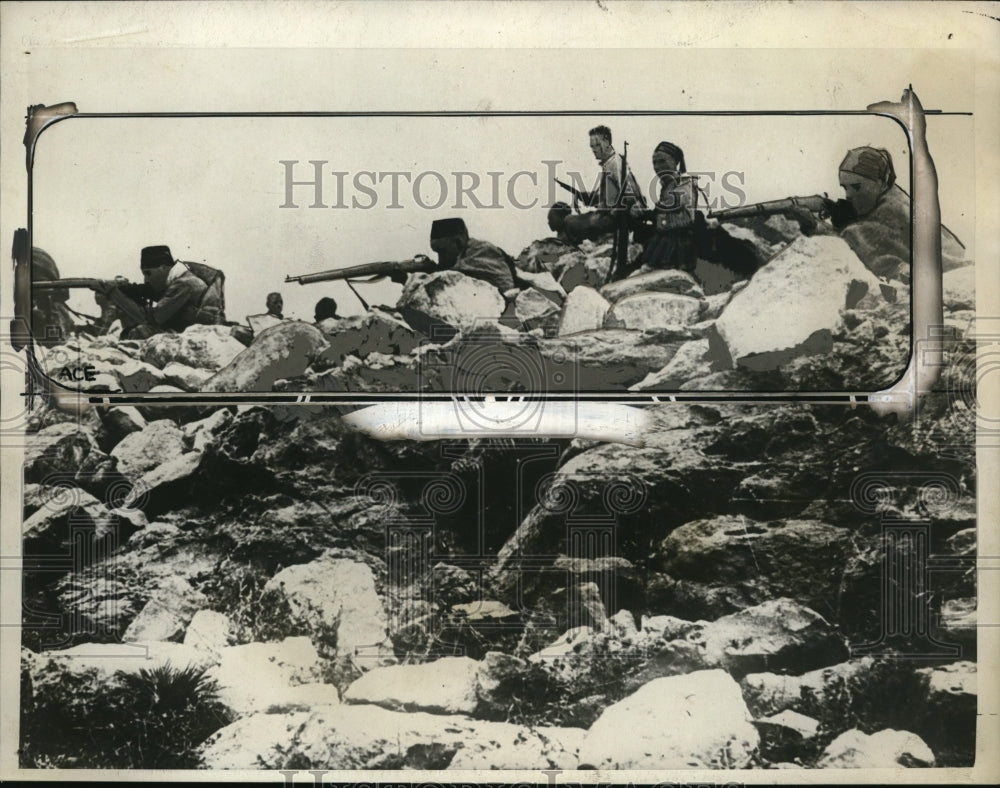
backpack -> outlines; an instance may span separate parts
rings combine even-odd
[[[203,306],[208,301],[210,295],[214,295],[218,306],[219,312],[217,316],[209,314],[200,317],[211,319],[211,323],[216,324],[225,323],[225,299],[224,295],[225,275],[222,271],[203,263],[183,261],[178,261],[207,285],[197,305],[200,314]],[[215,310],[208,309],[209,313]]]

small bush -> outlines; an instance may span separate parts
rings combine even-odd
[[[190,667],[179,669],[167,665],[133,674],[120,671],[107,678],[94,669],[75,674],[55,664],[43,668],[22,694],[22,766],[44,768],[91,768],[166,769],[193,768],[199,765],[196,748],[215,731],[232,722],[232,715],[218,700],[216,683],[206,677],[204,669]]]

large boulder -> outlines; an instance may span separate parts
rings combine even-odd
[[[204,766],[213,769],[282,769],[293,763],[298,768],[321,769],[412,769],[431,770],[446,769],[455,759],[455,768],[576,769],[576,749],[584,731],[544,726],[530,728],[519,725],[477,721],[457,716],[396,712],[371,705],[329,705],[310,714],[259,714],[242,719],[213,734],[201,749]]]
[[[22,522],[22,542],[24,555],[54,555],[75,554],[77,561],[97,558],[100,553],[92,553],[93,548],[101,546],[104,551],[113,549],[124,543],[132,533],[146,525],[146,519],[142,512],[128,509],[114,509],[83,490],[75,487],[41,485],[35,493],[41,505]]]
[[[313,363],[313,369],[320,371],[339,364],[350,354],[363,360],[371,353],[390,355],[406,355],[419,345],[422,337],[407,324],[390,313],[377,309],[372,309],[364,314],[342,318],[328,322],[323,331],[329,347],[321,351]]]
[[[680,347],[691,335],[666,330],[652,331],[616,330],[593,331],[562,337],[545,338],[538,341],[539,352],[546,361],[555,365],[552,372],[562,372],[560,390],[623,390],[646,377],[649,373],[663,368],[673,357]],[[554,381],[553,376],[547,376],[546,381]]]
[[[147,426],[147,421],[135,406],[118,406],[112,408],[99,410],[102,423],[107,440],[112,446],[116,444],[128,435],[142,430]]]
[[[833,335],[841,323],[841,310],[852,308],[867,295],[880,293],[878,280],[861,262],[843,240],[832,236],[800,237],[755,274],[748,285],[733,297],[708,334],[713,359],[719,368],[742,366],[755,370],[772,370],[799,356],[829,353],[833,347]],[[780,310],[780,320],[775,319],[776,310]]]
[[[311,324],[298,321],[284,321],[264,331],[256,337],[250,346],[242,350],[229,364],[204,384],[203,390],[210,392],[236,391],[241,392],[270,391],[276,380],[293,377],[303,374],[313,360],[328,344],[322,332]]]
[[[707,339],[695,339],[683,343],[668,363],[658,371],[649,373],[643,380],[629,388],[630,391],[647,391],[679,389],[684,383],[711,374],[711,366],[708,358],[709,344]]]
[[[821,739],[819,735],[820,723],[816,719],[789,710],[774,715],[753,721],[761,736],[760,756],[771,762],[787,762],[796,759],[800,761],[814,759],[817,753],[817,748]]]
[[[325,655],[329,655],[343,668],[350,666],[365,670],[378,667],[382,647],[387,637],[387,617],[382,601],[376,591],[374,574],[367,565],[350,559],[326,555],[314,561],[287,567],[270,579],[264,589],[265,597],[287,605],[291,622],[305,628]],[[356,677],[349,672],[347,678]]]
[[[978,693],[976,664],[968,660],[943,665],[921,668],[916,671],[917,689],[912,695],[912,710],[907,726],[929,743],[938,757],[939,765],[956,766],[971,766],[975,759],[975,751]]]
[[[181,455],[185,449],[183,433],[172,420],[163,419],[149,423],[143,430],[129,434],[116,445],[110,455],[116,459],[119,472],[136,479],[160,465]]]
[[[676,582],[670,594],[671,606],[685,617],[716,617],[721,614],[784,596],[794,598],[834,621],[839,617],[838,597],[849,557],[855,544],[848,530],[813,520],[783,520],[760,522],[744,516],[724,515],[683,524],[671,532],[655,552],[661,569]]]
[[[467,657],[445,657],[426,664],[389,666],[373,669],[352,683],[344,693],[344,700],[353,703],[370,703],[391,709],[449,714],[472,714],[478,705],[477,691],[479,663]]]
[[[174,362],[170,362],[164,366],[162,371],[164,382],[190,392],[196,392],[201,391],[206,382],[215,374],[215,370],[191,367],[185,364]]]
[[[611,263],[610,249],[606,249],[606,255],[588,255],[581,251],[572,252],[560,258],[553,267],[553,274],[567,293],[572,292],[575,288],[583,286],[595,289],[602,287],[607,281],[609,268]]]
[[[454,270],[446,270],[428,274],[415,274],[410,276],[397,302],[397,309],[412,328],[434,340],[451,338],[456,330],[468,329],[483,321],[495,321],[501,317],[506,305],[503,297],[496,287],[485,281],[471,277]]]
[[[829,744],[816,764],[817,768],[857,768],[874,769],[929,768],[935,765],[934,753],[920,737],[907,731],[893,730],[882,730],[869,736],[856,728],[842,734]]]
[[[850,700],[845,690],[854,689],[863,690],[865,681],[876,676],[874,669],[875,663],[870,657],[845,662],[797,675],[773,673],[754,673],[744,676],[741,683],[744,698],[754,715],[760,717],[772,715],[788,709],[819,718],[825,713],[830,713],[834,704],[842,704]]]
[[[159,583],[155,589],[150,600],[130,624],[121,638],[124,642],[146,641],[177,641],[184,635],[185,629],[196,613],[208,603],[205,596],[195,589],[182,577],[171,577]]]
[[[308,711],[281,714],[269,714],[261,713],[243,717],[215,733],[200,747],[201,764],[208,769],[256,769],[267,768],[282,769],[289,765],[284,751],[311,715]]]
[[[831,625],[813,611],[789,599],[781,598],[720,618],[705,627],[698,638],[707,664],[720,666],[738,679],[750,672],[786,670],[799,672],[836,663],[848,656],[847,644]]]
[[[278,643],[252,643],[224,648],[219,652],[218,665],[211,670],[211,677],[219,683],[219,699],[240,716],[272,710],[286,711],[288,706],[309,708],[313,705],[325,705],[339,702],[339,695],[334,687],[319,683],[321,667],[316,650],[307,637],[289,637]]]
[[[556,326],[561,312],[560,307],[551,297],[534,288],[529,288],[519,292],[513,303],[513,319],[517,327],[521,327],[525,330],[531,330],[537,328],[547,329]]]
[[[624,279],[603,286],[599,291],[612,305],[625,298],[642,293],[658,292],[684,295],[701,298],[703,294],[701,288],[691,274],[675,269],[656,269],[646,272],[634,274]]]
[[[619,299],[606,314],[604,325],[608,328],[653,329],[689,326],[697,322],[701,311],[701,305],[698,299],[691,296],[668,293],[640,293]]]
[[[594,289],[588,286],[579,286],[569,291],[566,299],[563,305],[558,324],[558,335],[562,336],[600,329],[604,326],[604,321],[610,307],[609,303]]]
[[[572,517],[608,517],[613,511],[618,545],[636,545],[637,553],[620,549],[617,554],[629,560],[648,559],[647,545],[658,540],[715,501],[722,505],[744,472],[730,460],[723,461],[705,452],[706,436],[717,430],[703,422],[702,412],[680,404],[648,408],[651,423],[644,446],[605,444],[588,447],[565,462],[556,473],[537,484],[536,503],[498,553],[498,561],[492,572],[505,590],[525,581],[525,577],[539,571],[538,556],[571,555],[567,503],[573,503]],[[522,568],[520,556],[533,556],[527,566]]]
[[[212,369],[216,370],[225,366],[245,349],[243,344],[231,336],[229,327],[220,325],[192,325],[179,334],[163,333],[155,335],[146,341],[140,353],[142,360],[161,369],[171,362],[177,362],[190,367]]]
[[[203,651],[214,659],[220,659],[222,650],[229,646],[232,634],[232,623],[228,616],[215,610],[201,609],[194,613],[184,632],[183,644]]]
[[[177,507],[177,493],[184,492],[201,467],[204,453],[200,451],[186,451],[160,464],[137,479],[134,486],[128,494],[123,503],[124,507],[140,509],[152,517]]]
[[[128,393],[147,392],[154,387],[168,382],[165,375],[156,366],[136,360],[130,359],[112,368],[113,372],[118,379],[123,391]]]
[[[215,662],[210,656],[191,647],[178,643],[152,641],[127,643],[87,643],[57,651],[50,651],[37,655],[28,653],[27,666],[34,682],[44,681],[44,673],[47,666],[54,665],[78,675],[93,669],[102,677],[109,678],[118,671],[137,673],[142,670],[152,671],[161,668],[170,667],[180,670],[190,667],[198,669],[210,668]]]
[[[760,740],[736,682],[720,669],[657,679],[645,685],[632,695],[606,709],[589,730],[580,750],[580,765],[600,769],[631,769],[748,768]]]
[[[574,251],[573,247],[567,243],[555,237],[550,237],[534,241],[520,253],[514,262],[519,274],[523,272],[536,273],[549,271],[561,257]]]

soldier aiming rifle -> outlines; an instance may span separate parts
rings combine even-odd
[[[167,246],[153,246],[142,249],[140,264],[144,279],[141,285],[122,278],[111,280],[84,278],[61,279],[33,284],[35,290],[88,288],[104,297],[116,308],[123,325],[123,338],[142,339],[157,333],[182,331],[191,325],[200,324],[214,325],[224,323],[224,273],[204,264],[175,261]]]
[[[513,260],[502,249],[482,240],[470,238],[464,221],[460,218],[434,220],[431,227],[430,242],[432,250],[438,254],[438,262],[434,263],[427,255],[419,254],[409,260],[369,263],[321,272],[287,277],[285,281],[303,284],[343,280],[357,296],[366,310],[370,307],[352,285],[352,281],[358,281],[360,277],[371,277],[362,281],[369,283],[388,277],[401,285],[410,273],[426,273],[444,270],[453,270],[490,283],[503,293],[515,287]]]
[[[825,195],[789,198],[713,212],[710,216],[721,220],[782,214],[798,220],[804,234],[840,234],[867,267],[879,276],[907,280],[909,275],[911,225],[909,196],[897,184],[891,154],[886,150],[866,146],[849,150],[839,167],[839,179],[846,198],[834,201]],[[963,264],[965,249],[947,227],[941,225],[941,242],[944,271]]]

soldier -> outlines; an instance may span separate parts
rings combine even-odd
[[[233,325],[231,335],[247,346],[251,344],[255,336],[261,332],[283,321],[284,317],[282,313],[283,307],[283,298],[279,292],[270,292],[266,298],[266,313],[247,315],[247,326],[239,325]]]
[[[652,156],[653,167],[660,181],[660,194],[655,208],[647,212],[635,205],[631,212],[634,219],[652,220],[653,226],[640,258],[641,263],[654,268],[676,268],[687,271],[693,270],[696,260],[694,238],[696,195],[696,180],[684,175],[686,168],[683,151],[677,146],[664,140],[658,144]]]
[[[213,281],[207,282],[193,271],[193,266],[174,260],[168,246],[150,246],[142,249],[140,263],[146,291],[152,303],[144,309],[147,322],[128,328],[128,338],[145,338],[156,333],[169,332],[179,332],[194,324],[205,324],[212,325],[224,322],[223,305],[223,275],[205,265],[199,268],[214,271]]]
[[[316,302],[314,313],[314,321],[318,328],[325,331],[335,328],[336,323],[341,318],[337,313],[337,303],[332,297],[323,297]]]
[[[896,178],[891,156],[886,150],[860,146],[849,151],[840,166],[840,182],[847,198],[830,204],[829,209],[832,224],[870,270],[880,276],[893,277],[906,276],[910,258],[910,199],[895,182]],[[942,253],[945,271],[958,266],[964,258],[964,250],[959,242],[946,228],[942,228]]]
[[[282,313],[283,307],[283,299],[280,293],[276,292],[267,294],[266,301],[267,314],[275,318],[279,321],[285,319]]]
[[[431,249],[438,254],[438,268],[456,270],[468,276],[486,281],[495,286],[502,293],[515,287],[513,261],[507,253],[490,243],[469,237],[468,231],[464,222],[460,217],[433,221],[431,229],[430,241]]]
[[[49,290],[34,290],[32,301],[32,328],[35,340],[44,345],[54,344],[64,340],[75,327],[67,305],[69,294],[67,289],[58,288]],[[55,281],[60,278],[60,272],[53,258],[41,248],[33,247],[32,252],[31,278],[33,282]]]
[[[596,211],[566,217],[564,222],[565,234],[570,243],[577,244],[584,240],[594,240],[615,230],[614,210],[629,210],[635,203],[645,209],[646,203],[630,169],[626,173],[627,186],[623,189],[622,178],[622,157],[616,153],[612,143],[612,135],[609,127],[601,125],[590,130],[590,148],[602,168],[598,190],[580,194],[586,204],[597,208]]]

